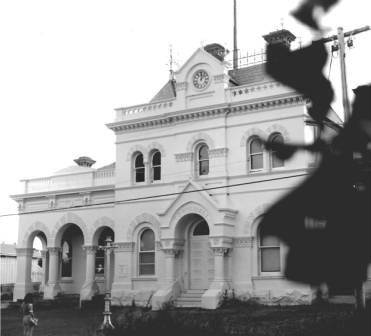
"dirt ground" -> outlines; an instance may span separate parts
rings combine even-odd
[[[214,311],[195,309],[168,309],[163,311],[155,312],[138,308],[119,308],[113,309],[112,320],[116,327],[115,336],[121,335],[130,336],[150,335],[203,336],[235,335],[254,336],[266,335],[303,336],[357,336],[370,335],[370,309],[361,317],[355,313],[352,305],[340,305],[276,307],[239,305],[224,307]],[[35,314],[39,319],[39,326],[35,328],[34,336],[87,336],[96,335],[96,331],[103,320],[101,307],[88,307],[82,310],[77,307],[71,307],[35,306]],[[17,336],[22,335],[21,314],[16,307],[1,309],[1,336]]]

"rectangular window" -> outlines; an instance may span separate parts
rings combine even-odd
[[[278,247],[261,247],[261,272],[280,272],[280,248]]]
[[[251,170],[259,170],[263,168],[263,155],[262,153],[260,154],[252,154],[250,155],[251,161],[251,166],[250,164]]]
[[[156,181],[161,180],[161,166],[155,166],[157,167],[153,167],[153,180]]]
[[[139,275],[154,275],[155,273],[155,252],[140,252],[139,259]]]
[[[145,168],[137,168],[135,172],[136,172],[136,182],[144,182],[145,180]]]
[[[207,160],[203,161],[200,161],[199,164],[199,175],[208,175],[209,171],[209,161]]]
[[[272,168],[274,168],[283,167],[284,165],[284,161],[280,159],[275,155],[274,156],[274,152],[273,151],[272,158]]]

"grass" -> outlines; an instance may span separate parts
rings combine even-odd
[[[113,308],[112,320],[116,328],[112,335],[133,336],[151,335],[172,336],[220,336],[224,335],[265,336],[356,336],[370,335],[370,320],[370,306],[365,316],[361,316],[355,313],[351,305],[336,305],[288,306],[284,307],[276,306],[260,306],[256,304],[238,304],[228,305],[214,311],[198,309],[169,309],[156,312],[146,309],[132,307],[124,308]],[[35,311],[40,323],[34,332],[34,336],[76,336],[90,336],[95,335],[96,331],[103,320],[101,304],[93,306],[87,306],[82,310],[75,306],[57,305],[53,304],[36,306]],[[13,307],[1,311],[2,324],[1,329],[1,336],[15,336],[22,335],[21,315],[18,309]]]

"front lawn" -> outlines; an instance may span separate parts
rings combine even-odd
[[[155,335],[168,336],[220,336],[224,335],[263,336],[277,336],[281,335],[290,336],[343,336],[347,335],[356,336],[371,335],[370,328],[370,308],[363,317],[355,313],[352,305],[288,306],[284,307],[274,306],[263,306],[248,304],[228,305],[215,311],[198,309],[174,309],[169,307],[165,310],[155,312],[134,307],[126,308],[113,308],[112,320],[117,329],[112,335],[129,336]],[[88,306],[81,310],[77,307],[72,307],[36,305],[35,310],[37,316],[40,320],[39,326],[35,328],[34,336],[93,336],[103,319],[101,306]],[[2,321],[1,330],[1,336],[17,336],[22,335],[21,314],[15,306],[10,308],[1,310]]]

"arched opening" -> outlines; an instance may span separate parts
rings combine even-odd
[[[189,248],[189,288],[192,289],[204,290],[208,288],[214,277],[214,256],[209,243],[209,235],[210,231],[207,223],[201,216],[197,216],[196,220],[191,224],[189,232],[188,244]]]
[[[109,242],[113,243],[115,240],[115,235],[113,230],[109,227],[102,227],[96,232],[96,236],[97,250],[95,256],[95,276],[100,292],[105,292],[105,280],[109,274],[109,288],[111,285],[113,280],[114,272],[114,254],[112,251],[109,255],[110,260],[108,262],[105,248]],[[107,268],[109,263],[109,269]]]
[[[276,151],[272,150],[270,152],[270,161],[271,167],[272,169],[282,167],[284,166],[284,160],[280,159],[277,155]],[[270,136],[270,141],[273,142],[280,143],[284,143],[284,139],[282,135],[279,133],[275,133]]]
[[[151,165],[151,182],[158,181],[162,180],[161,179],[161,152],[157,150],[155,150],[151,155],[151,161],[150,159]]]
[[[248,150],[249,170],[252,171],[258,171],[263,169],[264,162],[263,159],[263,145],[259,138],[254,137],[249,141],[248,146]]]
[[[137,183],[144,182],[145,180],[145,170],[144,159],[143,154],[139,152],[139,153],[136,154],[134,158],[134,181]]]
[[[60,231],[61,233],[59,263],[60,284],[62,291],[68,294],[75,294],[79,293],[85,278],[85,272],[86,262],[83,248],[84,242],[84,238],[82,230],[75,224],[68,224]]]
[[[145,228],[142,232],[139,239],[139,276],[148,275],[155,275],[155,236],[153,230],[149,228]]]
[[[197,147],[196,151],[197,163],[197,172],[198,176],[208,175],[209,173],[209,150],[208,146],[204,143],[202,143],[198,146]]]
[[[45,233],[41,231],[36,231],[31,235],[29,239],[30,241],[29,246],[32,246],[33,250],[30,262],[32,263],[30,268],[31,272],[31,277],[32,287],[35,292],[42,293],[44,292],[45,285],[48,279],[48,262],[47,243],[47,239]]]

